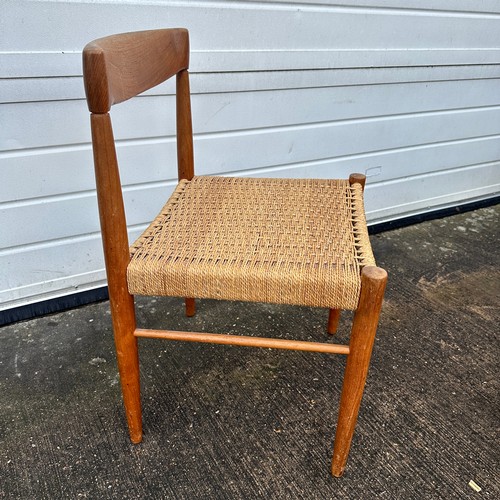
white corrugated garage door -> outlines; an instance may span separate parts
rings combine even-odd
[[[117,32],[164,27],[187,27],[191,34],[192,59],[191,63],[196,170],[201,174],[226,173],[257,176],[342,177],[355,170],[368,174],[367,207],[369,223],[385,221],[437,208],[493,196],[500,190],[500,4],[493,0],[478,0],[222,1],[3,1],[0,31],[0,310],[101,286],[105,283],[94,186],[89,124],[81,76],[81,48],[91,39]],[[131,237],[135,237],[155,214],[176,181],[172,84],[113,109]]]

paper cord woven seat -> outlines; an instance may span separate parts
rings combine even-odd
[[[199,176],[190,181],[182,180],[165,206],[149,227],[131,247],[131,261],[126,272],[130,294],[180,296],[292,304],[342,309],[356,309],[359,298],[362,266],[375,265],[366,229],[362,186],[356,183],[351,186],[348,180],[282,179],[267,179]]]
[[[284,179],[195,176],[189,80],[189,38],[187,30],[178,28],[146,31],[114,35],[90,42],[83,51],[84,82],[91,122],[96,185],[115,344],[125,410],[131,442],[138,443],[142,440],[142,423],[138,339],[144,337],[160,339],[315,352],[347,355],[331,469],[333,476],[341,476],[345,468],[366,379],[387,277],[383,269],[376,267],[369,241],[363,204],[364,174],[351,174],[348,179]],[[176,76],[176,127],[178,184],[167,203],[142,235],[129,247],[122,189],[110,114],[110,108]],[[326,333],[334,335],[342,309],[355,310],[348,345],[332,342],[330,337],[323,342],[266,337],[259,334],[246,336],[137,327],[133,294],[184,297],[187,317],[195,314],[195,299],[206,298],[312,306],[327,308]]]

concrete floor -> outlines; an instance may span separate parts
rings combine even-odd
[[[145,436],[142,444],[133,446],[128,442],[114,355],[108,303],[104,302],[0,328],[0,498],[51,498],[295,498],[318,499],[341,498],[500,498],[499,455],[499,253],[499,205],[384,233],[371,237],[378,264],[389,271],[389,284],[368,382],[346,473],[340,480],[328,475],[345,358],[338,356],[148,340],[140,341]],[[197,316],[185,319],[180,299],[139,299],[139,325],[208,331],[325,340],[326,310],[199,300]],[[348,342],[350,314],[344,313],[336,340]],[[483,490],[477,494],[468,484],[473,479]]]

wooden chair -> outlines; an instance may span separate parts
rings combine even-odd
[[[194,176],[193,147],[188,70],[189,38],[186,29],[165,29],[115,35],[91,42],[83,50],[84,81],[91,122],[97,192],[116,349],[127,420],[132,443],[140,443],[142,435],[138,349],[137,337],[143,337],[344,354],[347,358],[332,463],[332,474],[339,477],[344,471],[363,392],[387,277],[385,270],[375,266],[368,237],[363,206],[364,175],[352,174],[348,180],[276,179]],[[129,248],[119,172],[109,111],[111,107],[149,89],[176,74],[177,155],[179,184],[161,212],[134,244]],[[195,313],[194,297],[292,304],[329,308],[327,331],[335,333],[341,309],[355,310],[349,345],[230,335],[145,329],[136,327],[133,294],[185,297],[187,316]]]

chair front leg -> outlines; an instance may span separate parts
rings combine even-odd
[[[97,193],[110,302],[117,358],[124,402],[131,441],[137,444],[142,438],[142,429],[140,395],[139,368],[137,340],[134,334],[136,323],[133,297],[128,293],[126,271],[130,258],[127,230],[122,193],[111,122],[109,114],[92,113],[91,118],[92,137],[95,167]]]
[[[361,278],[361,292],[358,307],[355,313],[353,323],[349,347],[350,352],[347,358],[339,411],[338,421],[335,439],[332,466],[332,474],[338,478],[343,474],[347,460],[366,380],[368,370],[385,288],[387,280],[387,274],[385,270],[374,266],[368,266],[362,269]]]
[[[136,325],[134,303],[133,297],[124,289],[115,294],[110,286],[110,302],[112,315],[116,352],[124,404],[131,442],[136,444],[142,441],[142,418],[141,411],[139,365],[137,338],[134,335]]]

